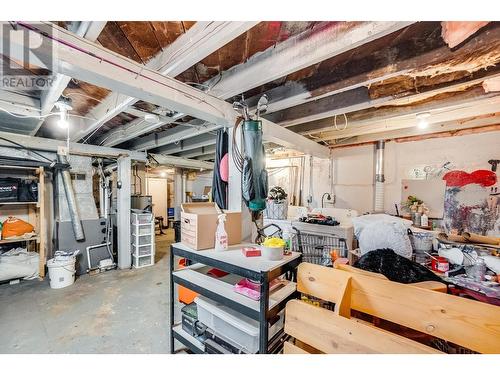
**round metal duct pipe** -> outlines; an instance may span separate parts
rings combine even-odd
[[[375,178],[374,201],[374,212],[384,212],[384,184],[385,180],[384,169],[384,163],[385,141],[380,139],[376,144],[375,153]]]

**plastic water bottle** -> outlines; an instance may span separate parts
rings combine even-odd
[[[282,239],[284,240],[285,244],[285,249],[284,247],[285,253],[291,251],[291,237],[290,233],[286,228],[283,232]]]

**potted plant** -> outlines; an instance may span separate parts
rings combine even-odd
[[[277,186],[270,189],[267,200],[266,210],[266,214],[267,218],[272,219],[283,220],[287,218],[288,204],[287,197],[288,195],[282,187]]]

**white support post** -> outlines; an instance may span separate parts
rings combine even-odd
[[[179,167],[175,169],[174,180],[174,208],[175,206],[174,213],[174,220],[180,220],[180,215],[181,207],[180,207],[183,202],[184,198],[183,197],[183,188],[182,171]]]
[[[131,157],[120,157],[118,160],[117,188],[117,204],[118,254],[118,268],[122,269],[126,269],[130,268],[132,263],[131,254],[131,232],[130,228],[131,192]]]

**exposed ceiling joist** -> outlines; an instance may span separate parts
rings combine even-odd
[[[247,62],[233,67],[222,74],[222,79],[216,77],[212,80],[217,83],[208,91],[214,96],[224,98],[236,95],[332,57],[344,52],[355,48],[408,26],[414,22],[362,22],[351,27],[346,27],[347,23],[329,23],[325,22],[316,27],[253,56]]]
[[[286,127],[294,126],[324,119],[338,115],[346,114],[374,107],[412,101],[416,102],[423,99],[449,92],[460,91],[467,87],[482,83],[488,79],[500,77],[500,65],[493,67],[487,71],[483,70],[461,80],[432,86],[431,89],[423,88],[416,92],[413,90],[374,99],[371,98],[368,88],[363,87],[326,97],[266,116],[267,119]],[[339,123],[344,124],[344,119],[340,118]],[[474,79],[475,76],[482,77]],[[294,130],[299,130],[297,126]]]
[[[155,154],[150,154],[154,159],[156,161],[161,165],[166,166],[172,166],[181,168],[194,169],[203,169],[201,170],[209,169],[213,169],[215,164],[206,161],[189,159],[169,155]]]
[[[21,116],[40,116],[40,99],[14,92],[12,92],[5,90],[0,90],[0,107],[5,110],[16,115]]]
[[[57,39],[51,39],[58,55],[54,63],[58,72],[129,96],[133,95],[142,100],[215,123],[232,124],[237,115],[230,104],[208,95],[199,90],[182,83],[170,77],[164,76],[128,59],[66,31],[50,23],[42,23],[35,26],[24,23],[17,23],[18,26],[32,29],[44,39],[50,39],[50,35],[57,35]],[[22,34],[15,33],[10,36],[11,57],[24,62],[25,53]],[[52,55],[52,49],[50,43],[43,43],[41,47],[37,49],[38,54],[47,56]],[[3,35],[2,41],[9,35]]]
[[[178,126],[175,128],[159,133],[152,134],[139,139],[132,148],[138,150],[147,150],[164,146],[184,140],[193,137],[193,135],[200,135],[220,129],[219,125],[206,124],[202,121],[198,120],[193,120],[189,126]],[[193,129],[194,126],[197,129]]]
[[[184,34],[179,37],[163,51],[146,64],[147,68],[166,76],[175,77],[206,57],[255,25],[258,22],[230,22],[200,21],[195,24]],[[113,92],[101,103],[91,110],[89,115],[97,120],[92,123],[86,130],[74,136],[74,140],[80,139],[90,134],[96,129],[123,111],[128,107],[137,102],[137,98],[130,96],[124,95],[118,92]],[[124,138],[120,138],[116,144],[123,142],[129,139]],[[174,108],[166,107],[170,109]]]
[[[51,112],[54,107],[56,102],[58,101],[64,90],[68,85],[71,79],[71,77],[61,74],[56,74],[53,79],[50,89],[42,91],[40,101],[41,99],[41,114],[45,115]],[[83,37],[93,42],[96,40],[106,24],[106,21],[81,21],[75,32],[76,35]],[[46,119],[41,119],[30,135],[35,135],[45,120]]]
[[[418,113],[429,112],[430,116],[427,120],[429,124],[463,119],[473,116],[479,116],[486,115],[497,112],[500,104],[500,95],[494,96],[486,95],[483,97],[460,100],[450,100],[447,105],[442,102],[438,104],[433,101],[427,105],[414,108],[403,108],[394,111],[393,115],[388,115],[386,119],[375,117],[367,120],[350,123],[346,129],[337,131],[333,130],[322,134],[318,138],[325,141],[374,133],[380,133],[388,131],[415,127],[418,123],[416,116]]]
[[[319,153],[315,146],[310,143],[305,141],[311,141],[305,137],[298,139],[292,135],[297,134],[293,132],[284,132],[284,128],[269,126],[267,125],[272,124],[267,119],[262,119],[263,127],[263,139],[267,141],[275,143],[310,155],[315,156],[322,158],[327,158],[331,155],[327,147],[322,146],[321,153]],[[320,144],[315,142],[318,146]]]
[[[36,26],[19,22],[15,25],[34,31],[38,38],[50,38],[50,35],[57,35],[57,39],[52,40],[53,46],[49,43],[42,43],[41,47],[36,50],[38,54],[47,57],[53,54],[53,48],[57,49],[57,58],[54,63],[58,72],[129,96],[133,95],[142,100],[189,115],[222,126],[233,126],[238,115],[230,104],[171,78],[152,71],[139,64],[73,34],[50,23],[43,23]],[[325,147],[269,121],[265,121],[264,128],[264,138],[268,133],[274,136],[281,133],[283,142],[290,146],[290,141],[295,141],[292,147],[299,151],[308,153],[319,158],[329,154],[329,150]],[[4,38],[9,38],[11,57],[24,62],[25,55],[23,35],[15,32],[14,36],[2,35],[1,43],[3,48]],[[6,29],[12,25],[3,23]]]
[[[204,134],[199,136],[190,138],[182,141],[158,148],[157,153],[168,155],[200,148],[216,144],[215,143],[215,137],[210,134]]]
[[[194,158],[198,156],[206,155],[207,154],[211,155],[215,153],[215,149],[216,149],[215,145],[211,145],[200,148],[189,151],[181,152],[176,156],[178,156],[186,158]],[[200,160],[202,159],[197,159]]]
[[[333,148],[372,142],[380,140],[387,140],[424,135],[435,133],[448,132],[452,132],[483,127],[491,125],[500,124],[500,113],[497,116],[493,115],[485,117],[476,117],[464,120],[447,121],[431,124],[425,129],[421,129],[415,126],[408,128],[373,134],[368,134],[357,136],[343,140],[339,140],[339,142],[332,146]]]
[[[424,41],[414,38],[416,44],[397,46],[386,46],[375,55],[368,57],[362,61],[353,61],[349,59],[341,65],[336,65],[333,74],[326,74],[320,79],[314,77],[307,77],[299,81],[293,81],[267,91],[266,93],[270,99],[267,112],[269,114],[322,98],[342,93],[362,87],[369,87],[376,83],[385,81],[398,76],[410,75],[420,71],[434,67],[435,71],[428,74],[440,74],[445,73],[452,69],[460,69],[460,65],[456,66],[450,62],[462,60],[466,61],[478,51],[490,49],[500,39],[500,27],[493,27],[467,41],[457,49],[451,50],[447,45],[436,48],[430,41],[428,47]],[[260,94],[246,100],[250,106],[255,106],[261,95]],[[415,55],[404,58],[403,50],[396,54],[398,47]],[[470,69],[471,65],[464,65],[462,69]]]
[[[67,147],[67,142],[51,139],[18,134],[7,132],[0,132],[0,141],[0,146],[13,147],[18,147],[11,143],[2,139],[3,138],[13,141],[24,146],[25,147],[41,151],[56,152],[62,147]],[[142,161],[146,161],[146,153],[98,146],[71,142],[69,145],[69,150],[70,154],[90,156],[104,156],[109,157],[130,156],[133,160]]]
[[[208,154],[199,155],[201,156],[196,156],[195,159],[200,160],[214,160],[215,158],[215,153],[206,153]]]
[[[341,28],[338,23],[324,23],[319,27],[293,37],[254,56],[247,61],[232,68],[222,74],[204,83],[209,87],[213,87],[207,92],[224,100],[236,95],[249,90],[261,84],[266,83],[314,64],[346,51],[352,49],[398,30],[414,22],[364,22],[349,29]],[[144,140],[140,139],[132,144],[132,148],[143,149],[147,146]],[[162,137],[158,136],[156,140],[158,147],[167,144],[162,142]],[[198,133],[193,133],[194,137]],[[168,136],[164,140],[168,140]]]

